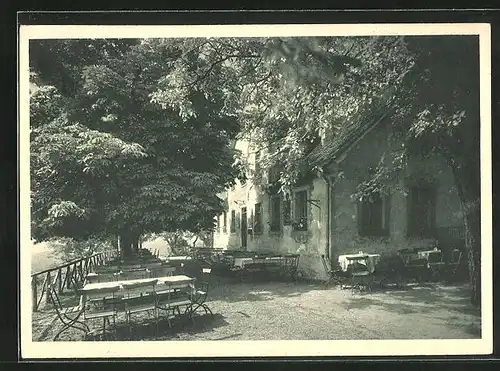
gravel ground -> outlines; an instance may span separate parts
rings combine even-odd
[[[120,316],[118,321],[117,338],[125,340],[338,340],[353,339],[445,339],[480,338],[481,321],[479,312],[469,304],[467,285],[446,286],[437,284],[409,287],[403,290],[390,290],[368,293],[355,293],[333,287],[326,289],[321,283],[261,282],[232,282],[219,278],[213,280],[209,295],[209,305],[215,316],[204,315],[197,317],[194,324],[180,320],[174,321],[172,330],[162,321],[157,335],[153,332],[154,327],[145,315],[142,326],[139,316],[134,317],[138,322],[133,338],[122,324]],[[50,341],[61,325],[52,312],[42,311],[33,314],[33,341]],[[82,333],[75,330],[68,330],[60,336],[60,340],[82,340]]]

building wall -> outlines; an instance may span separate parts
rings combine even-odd
[[[261,234],[248,234],[247,250],[252,251],[256,250],[300,254],[299,271],[302,276],[312,278],[325,278],[326,273],[322,265],[320,255],[329,253],[332,258],[336,260],[340,254],[356,253],[360,251],[371,253],[394,254],[398,249],[429,245],[436,240],[410,239],[406,237],[407,221],[407,200],[404,192],[408,179],[433,178],[437,180],[436,225],[440,231],[461,225],[462,219],[459,200],[454,184],[451,172],[442,158],[436,156],[424,161],[420,160],[412,162],[392,193],[390,202],[389,237],[383,238],[367,238],[358,236],[357,203],[351,197],[359,183],[366,177],[368,168],[376,166],[383,154],[391,145],[388,134],[390,127],[382,125],[365,136],[350,150],[337,169],[343,174],[336,179],[332,192],[331,228],[328,235],[328,205],[327,184],[324,179],[317,178],[308,186],[296,190],[306,189],[308,193],[308,232],[293,232],[291,226],[282,226],[280,232],[270,232],[270,200],[268,194],[250,180],[244,185],[239,183],[227,193],[229,208],[226,234],[222,232],[222,217],[219,230],[214,233],[214,247],[237,249],[241,248],[241,208],[246,206],[248,219],[254,214],[255,203],[262,202],[262,218],[263,230]],[[249,163],[253,161],[248,143],[240,143],[239,148],[247,157]],[[230,233],[231,210],[235,210],[236,218],[236,232]],[[291,211],[293,209],[293,195]]]
[[[308,232],[293,232],[291,226],[283,226],[283,218],[280,219],[282,223],[280,232],[270,230],[270,196],[258,186],[248,180],[245,185],[238,182],[234,187],[227,192],[229,209],[228,214],[228,226],[225,234],[222,230],[223,224],[221,219],[220,228],[214,232],[214,247],[233,249],[241,249],[241,209],[246,206],[248,220],[255,214],[255,204],[259,202],[262,204],[262,233],[258,234],[249,233],[247,239],[247,251],[269,251],[279,253],[300,253],[299,268],[300,276],[314,278],[324,278],[326,274],[320,259],[320,255],[325,253],[327,209],[325,201],[326,183],[323,179],[316,179],[308,186],[296,189],[301,190],[305,189],[308,193],[308,200],[318,200],[318,207],[308,202]],[[236,220],[236,231],[231,233],[231,210],[235,210]],[[244,156],[249,152],[248,143],[241,143],[236,147],[241,150]],[[252,155],[247,155],[248,161],[252,161]],[[293,194],[291,211],[293,211]]]
[[[389,220],[389,236],[380,238],[360,237],[358,232],[357,211],[357,202],[351,198],[357,186],[364,178],[368,172],[368,168],[376,166],[384,153],[390,149],[389,126],[382,126],[368,134],[351,150],[340,165],[343,177],[336,181],[334,190],[335,198],[334,220],[335,226],[332,235],[332,246],[331,255],[336,258],[339,254],[363,252],[387,255],[396,253],[398,249],[434,245],[436,239],[407,238],[407,185],[411,182],[429,181],[433,180],[436,184],[436,226],[439,240],[443,239],[441,235],[448,230],[462,225],[462,215],[460,201],[455,187],[452,173],[443,158],[437,155],[424,160],[418,159],[410,161],[405,174],[398,179],[398,184],[391,189]]]

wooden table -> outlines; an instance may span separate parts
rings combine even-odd
[[[113,304],[113,310],[110,312],[113,317],[113,322],[117,312],[127,314],[127,303],[141,296],[145,293],[151,294],[151,289],[157,293],[174,293],[178,290],[189,288],[190,293],[187,300],[187,307],[186,311],[191,319],[196,310],[204,305],[204,302],[200,301],[198,296],[196,296],[196,290],[193,284],[195,278],[183,275],[178,275],[174,276],[165,276],[154,278],[150,278],[126,280],[111,282],[91,283],[87,283],[82,289],[84,297],[95,296],[98,300],[102,300],[102,295],[98,290],[108,290],[114,293],[109,297],[109,293],[103,293],[106,298],[119,298],[120,302]],[[158,305],[156,295],[146,295],[147,299],[152,301],[147,303],[147,309],[144,309],[143,302],[141,311],[156,309]],[[131,285],[145,283],[147,285],[136,288]],[[128,296],[124,297],[120,294],[116,296],[113,294],[119,292]],[[176,299],[172,299],[172,303],[176,303]],[[181,305],[186,305],[186,298],[183,304]],[[143,290],[148,287],[147,291]],[[155,311],[155,319],[157,315]],[[124,303],[124,306],[119,305]]]
[[[440,251],[442,250],[427,250],[423,251],[418,251],[417,253],[419,258],[423,259],[427,259],[428,260],[430,255],[434,255],[435,254],[440,256],[442,252]]]
[[[356,260],[366,265],[370,273],[374,273],[376,265],[380,259],[380,254],[375,254],[360,253],[356,254],[351,254],[339,255],[338,260],[339,264],[343,271],[347,271],[347,268],[350,263],[350,260]]]
[[[148,278],[128,280],[124,280],[109,282],[91,283],[87,283],[82,289],[82,291],[90,291],[95,289],[112,288],[118,288],[119,290],[123,289],[123,284],[130,284],[146,282],[157,280],[157,285],[165,285],[171,288],[183,288],[188,286],[195,281],[195,278],[183,275],[177,275],[175,276],[167,276],[152,278]]]

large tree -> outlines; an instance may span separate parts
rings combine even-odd
[[[229,117],[219,115],[224,100],[215,95],[207,96],[192,88],[189,93],[191,107],[189,115],[152,101],[151,95],[174,68],[173,63],[182,52],[180,42],[175,40],[144,40],[118,46],[114,40],[45,40],[31,50],[30,59],[40,88],[34,90],[31,97],[31,161],[33,238],[40,240],[59,236],[86,239],[97,236],[120,235],[122,247],[138,246],[139,237],[142,233],[182,230],[197,231],[213,227],[213,218],[223,210],[223,203],[216,195],[232,184],[240,174],[230,143],[238,132],[237,122]],[[88,50],[95,51],[94,58],[80,58]],[[52,59],[59,69],[50,68]]]

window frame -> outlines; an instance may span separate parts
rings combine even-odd
[[[282,197],[279,195],[273,195],[269,197],[270,206],[269,204],[269,232],[280,232],[282,229]],[[279,208],[275,209],[276,205],[273,203],[277,201],[278,203],[277,207]]]
[[[407,228],[406,233],[408,238],[435,238],[437,234],[436,229],[437,225],[436,220],[437,192],[437,187],[432,184],[422,184],[420,185],[413,185],[409,187],[407,199]],[[430,226],[427,222],[423,232],[415,222],[415,220],[423,215],[415,215],[416,212],[415,207],[418,205],[415,202],[415,191],[420,192],[418,191],[428,192],[426,202],[430,207],[430,213],[426,215],[426,218],[430,218]],[[423,202],[417,202],[420,206]]]
[[[254,209],[252,215],[252,233],[255,234],[262,234],[263,230],[262,209],[262,202],[256,202],[254,205]]]
[[[292,225],[294,230],[299,231],[307,231],[309,222],[309,211],[308,202],[309,194],[308,189],[298,189],[293,192],[293,216]],[[303,200],[304,204],[300,207],[298,206],[299,194],[303,194],[304,196]],[[302,210],[299,213],[298,210]]]
[[[379,193],[375,196],[379,198],[375,202],[365,201],[358,201],[357,206],[358,234],[361,237],[373,238],[388,237],[390,236],[390,195],[382,195]],[[365,224],[366,220],[366,217],[368,210],[370,214],[376,214],[380,215],[380,225],[374,226],[372,221],[369,225]],[[379,204],[380,209],[374,212],[372,208]],[[372,220],[373,216],[368,218]]]
[[[231,211],[230,232],[231,233],[236,233],[236,210],[232,209]]]

